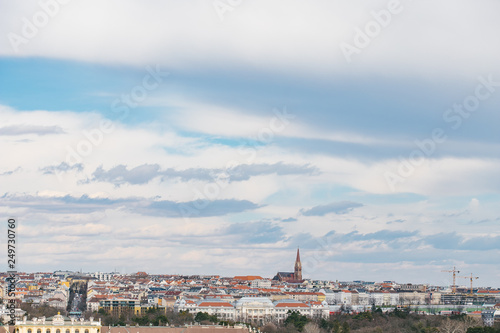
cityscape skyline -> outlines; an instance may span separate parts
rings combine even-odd
[[[289,2],[211,0],[188,2],[169,0],[160,2],[79,0],[30,0],[19,2],[0,0],[0,184],[1,216],[16,219],[17,270],[36,271],[66,269],[166,272],[189,274],[252,275],[272,276],[277,271],[293,272],[291,252],[300,246],[304,278],[379,281],[389,280],[440,285],[450,284],[450,274],[441,271],[457,267],[464,276],[477,276],[479,285],[500,287],[500,185],[499,168],[500,44],[493,41],[498,39],[500,2],[488,0],[479,4],[464,0],[423,1],[383,0]],[[0,246],[0,254],[7,258],[6,246]],[[8,238],[3,230],[0,245]]]
[[[220,276],[221,278],[242,277],[248,277],[265,279],[270,280],[277,280],[283,282],[300,284],[306,281],[334,281],[338,283],[349,282],[376,283],[385,282],[422,285],[445,287],[449,286],[450,292],[455,293],[456,288],[474,290],[489,288],[499,288],[494,286],[486,286],[482,285],[476,281],[479,277],[475,276],[471,273],[466,275],[455,267],[450,270],[442,270],[441,273],[452,273],[452,279],[449,285],[439,285],[426,282],[414,282],[390,280],[390,279],[376,281],[372,280],[353,279],[349,280],[329,279],[316,279],[312,277],[303,278],[302,273],[302,265],[300,257],[300,250],[298,247],[294,266],[294,272],[288,272],[278,271],[272,278],[258,273],[248,274],[237,274],[224,276],[216,273],[207,274],[197,273],[190,274],[159,272],[154,272],[150,274],[146,272],[138,270],[131,272],[119,272],[116,268],[112,271],[96,271],[88,270],[84,272],[82,268],[79,270],[65,270],[59,269],[54,271],[54,275],[64,273],[64,277],[68,273],[72,273],[88,275],[95,277],[103,275],[136,275],[141,274],[157,276]],[[18,271],[19,274],[29,273],[30,274],[47,272],[43,271],[34,272]],[[471,285],[462,282],[461,278],[468,279]]]

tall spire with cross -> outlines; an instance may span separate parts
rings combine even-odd
[[[302,280],[302,267],[300,259],[300,255],[299,248],[297,250],[297,254],[295,263],[294,272],[294,279],[297,280]]]

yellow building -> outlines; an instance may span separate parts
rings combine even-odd
[[[16,333],[101,333],[101,321],[95,321],[91,317],[89,321],[84,321],[83,318],[79,320],[66,318],[59,314],[51,318],[34,318],[27,322],[26,317],[21,321],[16,321],[14,331]]]
[[[68,289],[70,286],[70,282],[68,281],[60,281],[59,284],[62,285],[66,286]]]
[[[106,313],[114,315],[129,314],[133,314],[139,316],[141,315],[141,305],[139,300],[135,299],[120,299],[116,299],[106,300],[101,301],[99,308],[103,308]],[[37,332],[32,332],[35,333]]]

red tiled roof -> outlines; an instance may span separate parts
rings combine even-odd
[[[235,276],[234,279],[237,280],[243,280],[247,281],[256,280],[262,280],[263,278],[259,276]]]
[[[281,302],[283,303],[279,303],[274,306],[278,308],[281,307],[291,307],[295,308],[300,307],[305,308],[309,307],[306,304],[302,303],[285,303]]]
[[[285,292],[285,294],[294,295],[324,295],[323,293],[311,292]]]

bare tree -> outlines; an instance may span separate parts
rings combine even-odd
[[[267,323],[262,327],[261,332],[266,333],[276,333],[278,330],[277,326],[275,324],[271,323]]]
[[[303,332],[306,333],[321,333],[321,330],[317,324],[312,322],[308,322],[304,327]]]
[[[462,320],[452,320],[448,318],[446,319],[440,327],[440,333],[466,333],[467,329],[471,327],[478,326],[479,322],[475,319],[471,317],[467,316]]]

